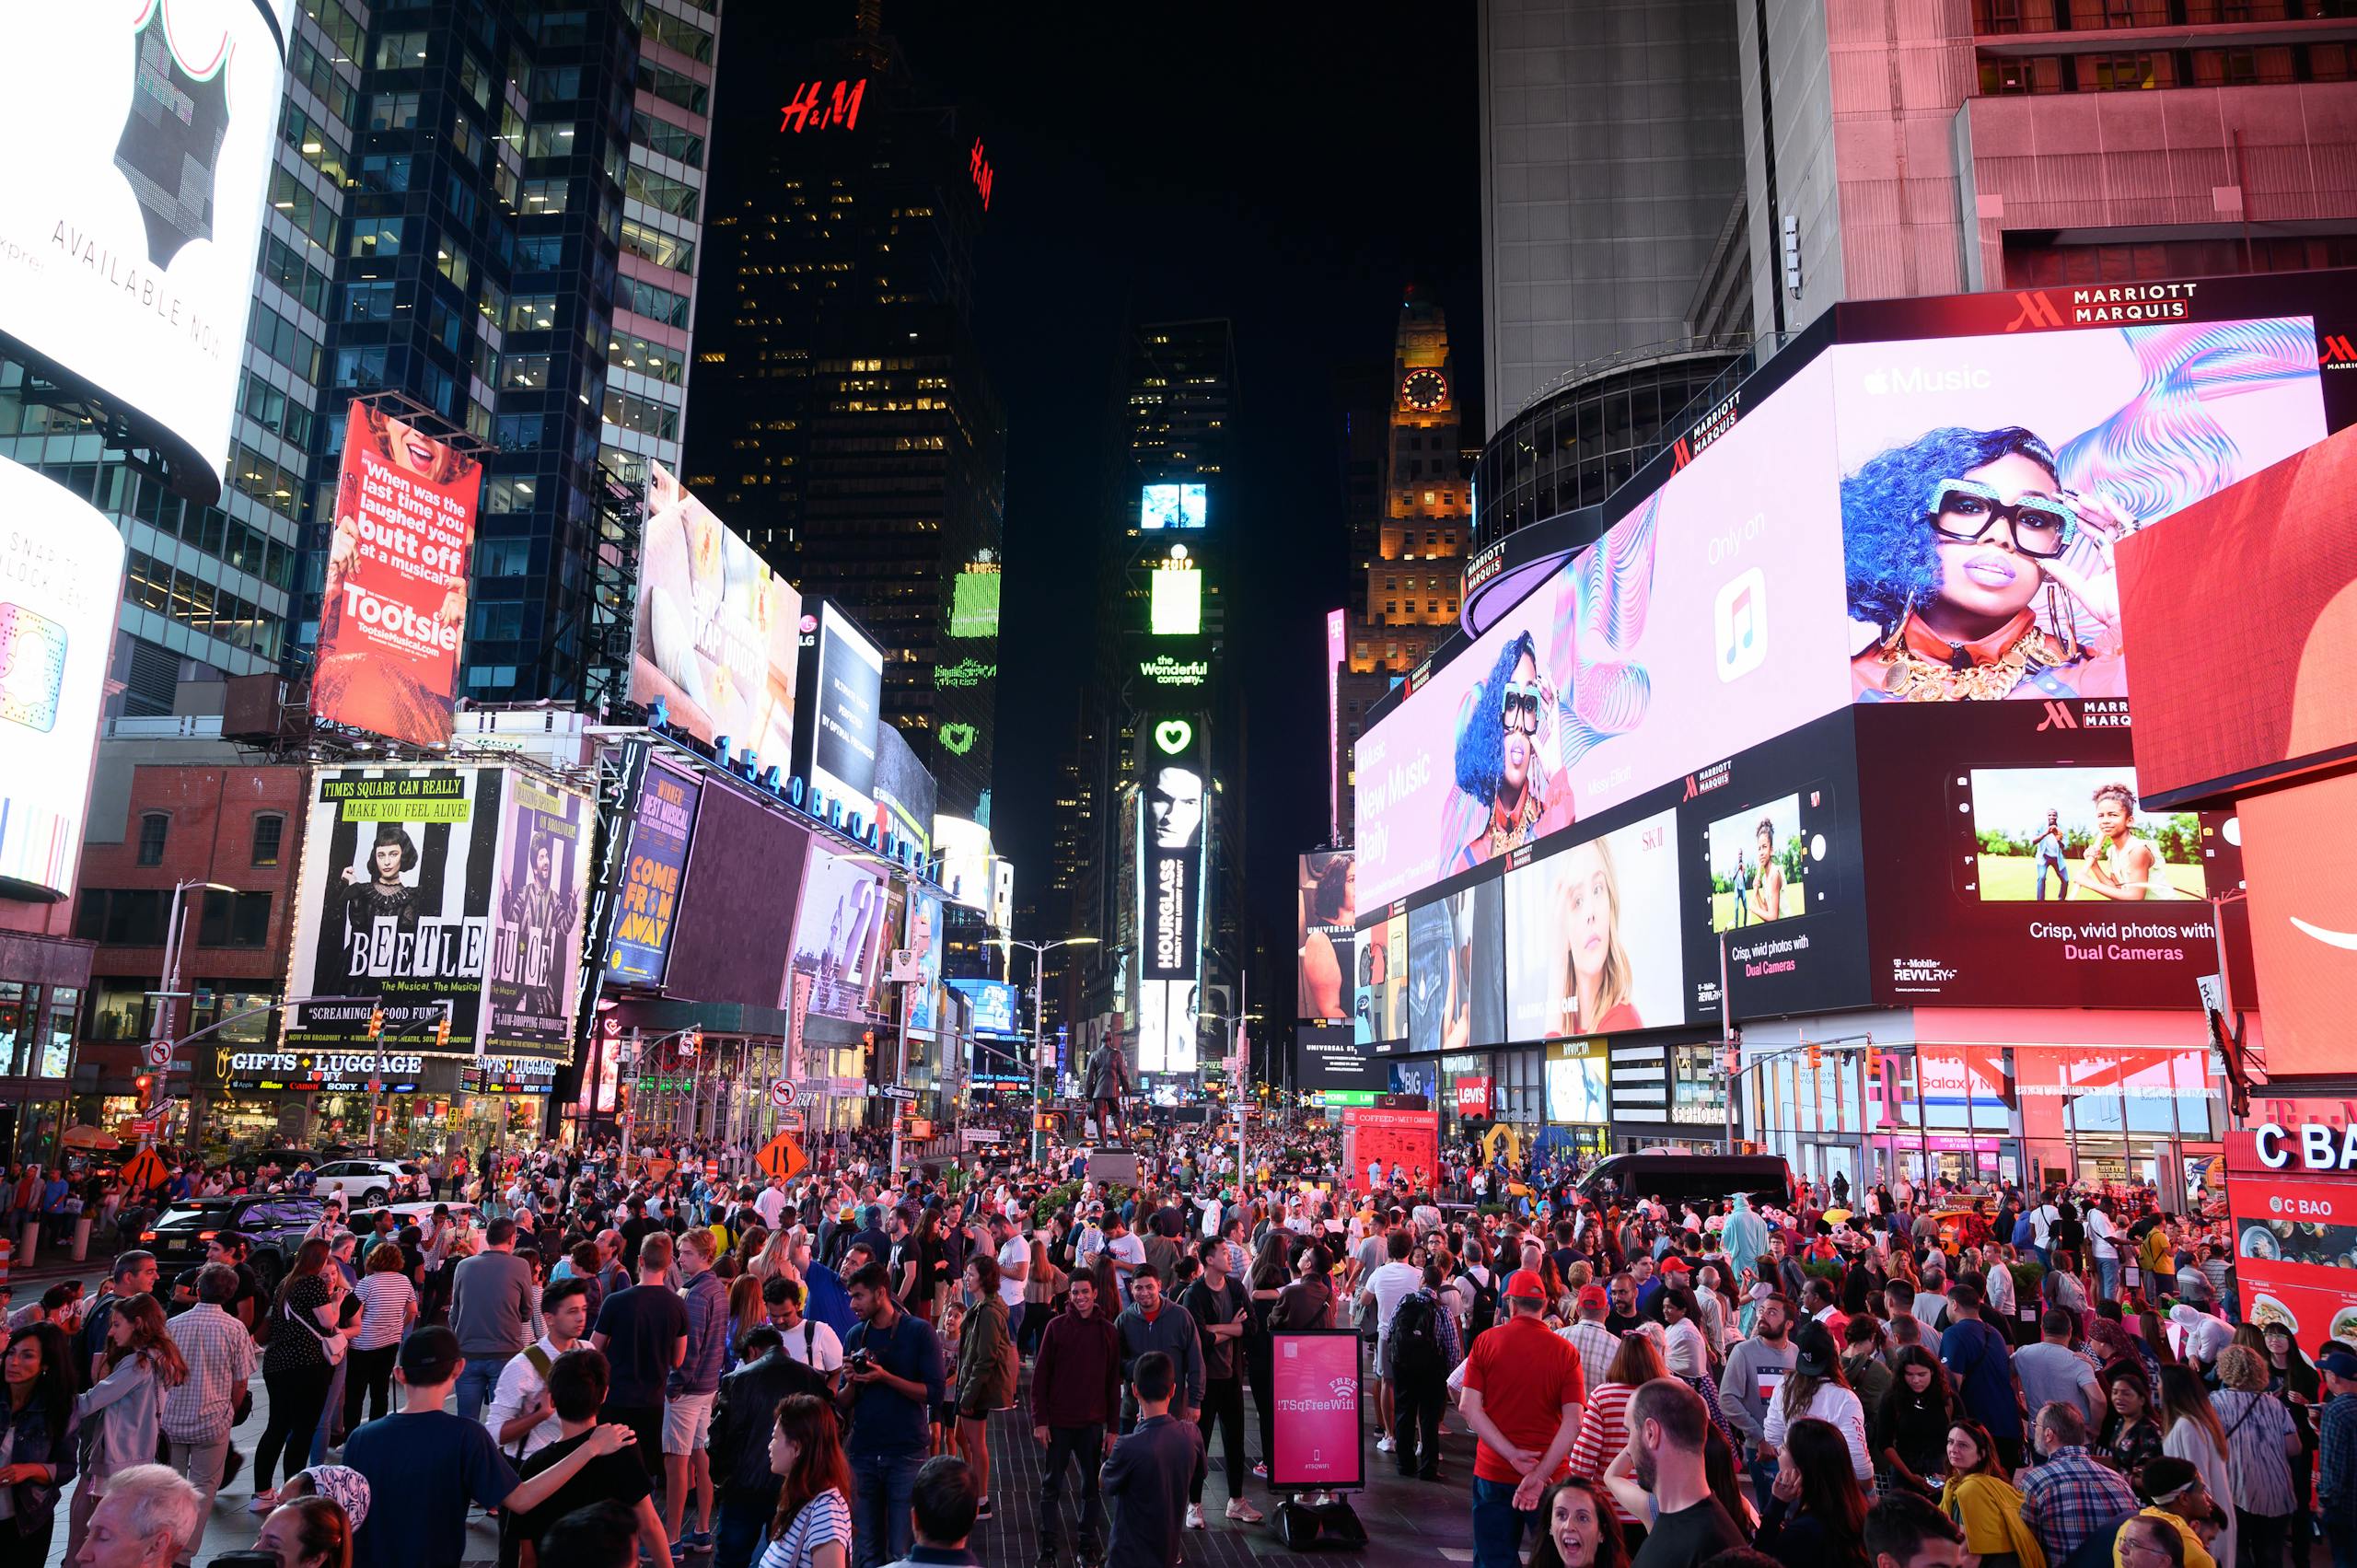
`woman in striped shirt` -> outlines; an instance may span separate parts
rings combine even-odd
[[[832,1408],[815,1395],[793,1395],[780,1402],[770,1446],[770,1466],[784,1481],[759,1568],[848,1568],[853,1536],[850,1502],[853,1480]]]

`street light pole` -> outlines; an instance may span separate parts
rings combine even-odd
[[[1043,1088],[1044,1051],[1043,1033],[1044,1002],[1044,957],[1047,952],[1067,946],[1096,945],[1098,939],[1092,936],[1076,936],[1039,943],[1004,937],[988,937],[985,942],[1005,948],[1011,965],[1011,949],[1020,947],[1032,954],[1034,960],[1033,995],[1034,1006],[1031,1160],[1035,1166],[1044,1160],[1044,1133],[1040,1121]]]
[[[234,893],[237,889],[202,877],[176,882],[168,914],[163,981],[152,1020],[150,1040],[145,1063],[150,1074],[149,1091],[142,1098],[141,1115],[152,1112],[164,1098],[171,1057],[171,1042],[175,1040],[176,1006],[181,981],[182,929],[184,923],[182,904],[185,892],[193,888]],[[67,1108],[70,1112],[72,1091],[70,1082],[67,1090]]]

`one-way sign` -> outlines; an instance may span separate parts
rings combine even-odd
[[[917,1098],[917,1091],[908,1086],[897,1085],[888,1085],[879,1086],[878,1092],[881,1097],[900,1101],[911,1102]]]

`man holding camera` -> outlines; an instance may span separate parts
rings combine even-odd
[[[932,1326],[899,1309],[884,1266],[871,1262],[850,1277],[849,1291],[857,1321],[847,1342],[839,1401],[848,1409],[850,1424],[845,1447],[853,1472],[857,1558],[854,1568],[873,1568],[908,1555],[911,1539],[911,1504],[917,1474],[929,1450],[929,1414],[946,1396],[943,1343]]]

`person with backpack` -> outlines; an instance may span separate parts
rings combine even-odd
[[[1249,1315],[1249,1293],[1227,1272],[1225,1242],[1208,1237],[1196,1245],[1202,1272],[1182,1295],[1181,1304],[1196,1322],[1204,1369],[1204,1397],[1197,1422],[1204,1441],[1199,1454],[1206,1457],[1214,1423],[1221,1426],[1229,1501],[1225,1515],[1229,1520],[1248,1525],[1260,1523],[1264,1516],[1244,1496],[1247,1476],[1245,1455],[1242,1341]],[[1207,1458],[1199,1458],[1186,1515],[1187,1528],[1202,1529],[1202,1495],[1207,1474]]]
[[[1440,1480],[1438,1443],[1442,1413],[1447,1401],[1446,1380],[1462,1354],[1456,1322],[1440,1299],[1444,1282],[1438,1263],[1426,1261],[1419,1286],[1399,1301],[1387,1330],[1394,1388],[1395,1429],[1393,1434],[1398,1473],[1433,1481]]]
[[[1501,1295],[1499,1277],[1485,1260],[1485,1247],[1478,1237],[1468,1236],[1464,1243],[1465,1260],[1459,1268],[1458,1285],[1460,1295],[1467,1305],[1461,1340],[1467,1348],[1497,1321]]]
[[[482,1420],[500,1449],[514,1463],[519,1464],[563,1435],[547,1388],[549,1376],[556,1359],[577,1345],[588,1328],[589,1281],[568,1276],[547,1284],[540,1306],[545,1330],[540,1339],[503,1365]]]

